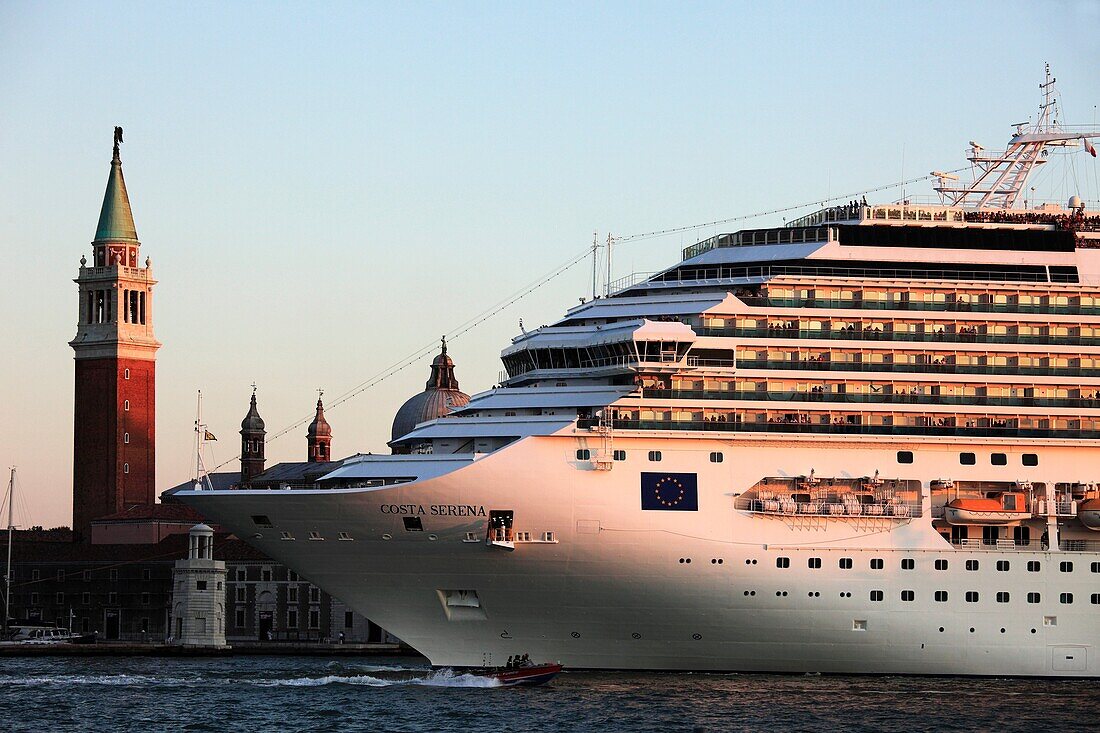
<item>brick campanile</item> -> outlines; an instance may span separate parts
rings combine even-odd
[[[94,242],[91,264],[82,256],[78,278],[79,316],[76,337],[69,343],[75,352],[75,376],[73,492],[73,539],[89,543],[91,520],[155,501],[155,354],[161,344],[154,338],[152,289],[155,284],[149,258],[139,267],[139,246],[120,161],[121,128],[116,128],[111,167]]]

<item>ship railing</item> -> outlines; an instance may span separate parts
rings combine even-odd
[[[1077,552],[1100,552],[1100,540],[1068,539],[1061,541],[1059,546],[1062,551]]]
[[[951,545],[961,549],[980,551],[1020,551],[1043,552],[1050,550],[1047,542],[1041,539],[1018,540],[1011,538],[986,539],[981,538],[962,538],[951,540]],[[1063,551],[1090,552],[1100,551],[1100,540],[1064,539],[1059,543],[1059,549]]]
[[[1017,364],[988,365],[959,364],[950,362],[936,363],[923,362],[907,363],[879,362],[844,362],[827,359],[813,359],[767,360],[740,358],[737,365],[742,369],[760,369],[870,372],[967,374],[1065,376],[1100,376],[1100,369],[1089,366],[1070,366],[1060,367],[1038,366],[1025,366]]]
[[[960,343],[1066,345],[1100,346],[1100,337],[1072,335],[1036,334],[994,334],[949,332],[918,333],[886,330],[862,329],[858,330],[790,329],[785,328],[699,327],[695,332],[700,336],[788,339],[864,341],[938,343]]]
[[[703,420],[616,420],[615,427],[622,430],[662,430],[716,432],[739,432],[847,435],[912,435],[950,437],[1052,438],[1079,439],[1100,439],[1100,431],[1089,428],[1045,428],[998,426],[931,425],[898,425],[862,424],[845,422],[817,423],[788,421],[764,422],[745,422],[740,415],[722,415]]]
[[[985,302],[961,300],[950,300],[935,302],[904,300],[880,300],[864,298],[842,299],[820,298],[787,298],[744,295],[738,297],[751,307],[841,309],[941,312],[1006,313],[1068,315],[1100,315],[1100,306],[1067,303],[1061,304]]]
[[[1080,278],[1077,272],[1049,273],[1045,270],[989,271],[978,269],[953,269],[949,268],[931,269],[894,269],[870,267],[816,266],[808,264],[787,265],[750,265],[738,266],[692,267],[670,271],[653,279],[653,283],[695,284],[705,282],[750,279],[768,279],[789,277],[808,278],[878,280],[1008,282],[1078,284],[1095,281]]]
[[[715,359],[703,358],[692,356],[687,356],[687,363],[689,367],[736,367],[736,360],[722,359]]]
[[[754,497],[738,497],[734,503],[735,509],[761,514],[794,517],[826,517],[852,519],[856,518],[877,519],[908,519],[920,517],[922,512],[921,503],[909,503],[894,499],[883,502],[863,503],[854,500],[839,502],[818,501],[800,502],[780,497],[765,499]]]
[[[988,406],[1051,407],[1078,408],[1100,408],[1100,398],[1086,397],[1009,397],[974,395],[943,395],[903,392],[854,393],[794,391],[696,390],[684,390],[644,388],[641,397],[655,399],[748,401],[789,403],[890,404],[910,404]]]

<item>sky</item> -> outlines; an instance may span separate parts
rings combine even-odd
[[[89,254],[109,168],[112,127],[125,127],[122,160],[143,255],[154,261],[156,335],[164,344],[157,357],[157,490],[174,486],[191,476],[196,392],[203,391],[204,420],[218,437],[206,462],[237,470],[238,432],[254,381],[270,437],[310,416],[320,388],[330,402],[429,346],[584,251],[594,234],[624,236],[802,205],[963,165],[968,140],[1003,146],[1013,124],[1034,115],[1045,61],[1054,68],[1067,122],[1091,124],[1100,103],[1100,1],[974,3],[649,3],[480,3],[0,2],[0,254],[7,271],[1,291],[0,462],[20,467],[19,525],[70,523],[74,380],[71,348],[77,317],[76,278],[80,256]],[[591,266],[584,261],[450,342],[461,387],[473,395],[500,380],[499,352],[520,329],[551,322],[591,290]],[[334,455],[385,451],[393,414],[429,377],[426,358],[329,409]],[[621,244],[614,249],[613,278],[673,265],[683,247],[718,230],[783,223],[777,215]],[[1050,198],[1097,197],[1097,169],[1080,155],[1041,184]],[[306,458],[305,423],[267,445],[268,463]],[[871,201],[900,197],[896,190],[867,196]],[[929,194],[928,184],[913,184],[907,195]]]

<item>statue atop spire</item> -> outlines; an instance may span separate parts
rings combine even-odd
[[[123,128],[120,126],[114,126],[113,161],[120,161],[120,153],[119,146],[123,141]]]

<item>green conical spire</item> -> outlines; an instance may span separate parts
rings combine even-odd
[[[138,241],[135,227],[122,170],[118,144],[121,140],[121,129],[116,127],[116,137],[110,171],[94,242],[109,241]]]

